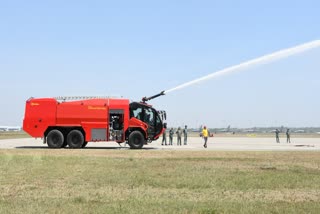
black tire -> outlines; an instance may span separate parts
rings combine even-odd
[[[54,129],[55,130],[52,130],[48,133],[47,138],[47,143],[49,148],[62,148],[64,141],[64,137],[62,133],[58,130]]]
[[[133,131],[129,136],[129,138],[128,143],[131,149],[141,149],[145,143],[145,141],[144,137],[140,131]]]
[[[67,143],[70,148],[82,148],[82,147],[84,143],[84,137],[81,131],[77,130],[72,130],[67,136]]]
[[[85,148],[88,143],[89,142],[84,142],[82,146],[82,148]]]

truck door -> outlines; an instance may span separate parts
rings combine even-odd
[[[147,131],[149,138],[151,138],[152,139],[155,135],[155,115],[151,108],[145,108],[145,115],[144,122],[148,124],[148,128]]]
[[[161,119],[158,114],[156,110],[150,107],[144,106],[143,111],[144,109],[144,116],[143,121],[148,124],[148,130],[147,128],[148,138],[152,140],[153,140],[155,136],[156,136],[162,131],[163,125]]]
[[[110,109],[109,112],[109,139],[110,141],[123,142],[125,141],[124,130],[124,110],[122,109]]]

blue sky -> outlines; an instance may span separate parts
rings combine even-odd
[[[0,125],[18,125],[22,123],[25,100],[31,97],[47,97],[65,95],[112,95],[121,96],[134,100],[160,92],[227,67],[279,50],[314,40],[320,39],[320,2],[315,0],[311,1],[217,1],[164,1],[13,1],[0,1],[0,82],[1,98]],[[320,84],[320,50],[317,49],[267,65],[260,66],[238,73],[212,80],[169,94],[151,102],[156,108],[167,110],[169,126],[181,126],[185,124],[194,127],[205,124],[211,127],[225,127],[229,125],[234,127],[273,126],[320,126],[320,102],[319,98]]]

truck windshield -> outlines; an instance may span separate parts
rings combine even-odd
[[[157,116],[157,112],[151,107],[137,103],[134,103],[130,104],[130,118],[133,117],[134,117],[148,124],[153,125],[155,122]],[[160,122],[162,121],[157,121]]]

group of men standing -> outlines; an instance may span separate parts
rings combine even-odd
[[[169,133],[169,144],[167,144],[166,131],[163,132],[163,137],[161,146],[162,145],[173,145],[173,138],[175,133],[177,136],[177,145],[180,146],[182,145],[182,134],[184,138],[184,145],[187,145],[187,141],[188,133],[187,125],[185,125],[185,127],[182,131],[181,127],[177,127],[179,128],[175,131],[174,132],[173,128],[170,128]]]
[[[175,133],[177,136],[177,145],[180,146],[182,145],[182,134],[184,138],[184,145],[187,145],[188,133],[187,125],[185,125],[185,127],[182,131],[181,127],[177,127],[179,128],[175,131],[174,132],[173,128],[170,128],[169,133],[169,144],[167,144],[166,131],[163,132],[163,137],[161,146],[162,145],[173,145],[173,137]],[[207,140],[209,136],[209,132],[206,127],[207,126],[204,126],[201,132],[201,134],[204,140],[204,148],[207,148]]]
[[[286,134],[287,139],[287,143],[291,143],[290,134],[290,129],[287,129]],[[277,128],[275,132],[276,136],[276,142],[279,143],[280,143],[279,134],[280,132]]]
[[[177,136],[177,145],[180,146],[182,145],[182,134],[184,138],[184,145],[187,145],[188,133],[187,125],[185,125],[185,127],[182,131],[181,127],[178,127],[178,128],[175,132],[173,128],[170,128],[169,133],[169,144],[167,144],[166,129],[163,133],[162,145],[173,145],[173,138],[175,133]],[[207,126],[204,126],[201,132],[201,136],[203,137],[204,141],[204,148],[207,148],[207,141],[209,136],[209,132],[206,127]],[[286,134],[287,139],[287,143],[291,143],[290,134],[290,129],[287,129]],[[279,136],[280,132],[277,128],[275,132],[276,136],[276,142],[279,143],[280,143],[280,141]]]

